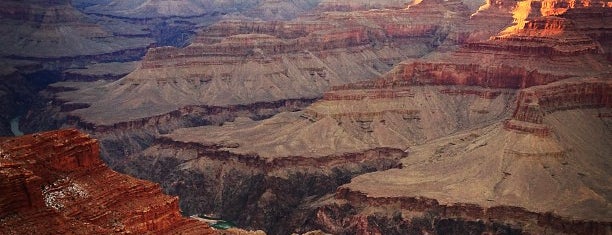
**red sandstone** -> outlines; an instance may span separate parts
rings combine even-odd
[[[111,170],[99,159],[99,143],[85,134],[73,129],[68,129],[0,140],[0,221],[0,227],[3,233],[16,234],[32,234],[44,231],[50,233],[134,233],[139,234],[146,233],[217,234],[206,223],[182,217],[179,211],[178,198],[163,194],[159,186],[150,182],[133,178]]]

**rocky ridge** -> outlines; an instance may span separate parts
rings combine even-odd
[[[24,130],[36,130],[40,122],[60,126],[66,123],[91,131],[101,139],[104,159],[111,164],[129,154],[140,151],[153,141],[157,133],[166,133],[176,128],[209,124],[219,124],[238,116],[247,116],[254,119],[261,119],[282,111],[294,111],[307,105],[324,93],[330,86],[369,79],[379,76],[404,58],[421,56],[436,47],[452,25],[467,19],[468,12],[458,1],[427,1],[407,9],[324,13],[295,21],[281,22],[256,22],[229,20],[213,25],[198,35],[190,46],[183,48],[166,47],[151,49],[137,70],[115,82],[99,82],[95,85],[70,83],[57,84],[49,91],[53,101],[38,108],[57,115],[51,119],[29,114],[24,125]],[[412,17],[419,17],[420,21],[411,21]]]
[[[335,190],[339,186],[348,182],[354,176],[369,172],[399,167],[398,162],[406,155],[402,150],[390,148],[379,148],[358,152],[320,156],[300,155],[270,157],[252,153],[241,154],[226,150],[223,146],[201,142],[187,141],[170,136],[156,139],[152,146],[139,153],[129,157],[126,164],[118,167],[124,172],[157,182],[161,182],[167,193],[181,197],[181,208],[188,214],[207,214],[236,222],[241,227],[252,229],[262,229],[271,234],[301,233],[317,229],[309,226],[306,222],[315,212],[314,207],[307,206]],[[205,203],[204,198],[208,198],[212,200]]]
[[[164,195],[158,185],[121,174],[111,170],[99,159],[99,143],[87,135],[74,129],[69,129],[42,133],[15,138],[5,138],[0,141],[0,171],[2,175],[0,183],[0,223],[3,233],[12,234],[29,234],[44,231],[52,233],[145,233],[218,234],[205,223],[182,217],[178,207],[178,198]]]
[[[379,79],[335,86],[318,101],[300,112],[279,114],[269,119],[258,121],[239,119],[221,126],[178,129],[165,136],[179,142],[201,145],[239,155],[254,155],[268,160],[303,155],[318,157],[362,151],[373,148],[388,147],[405,150],[411,154],[402,159],[402,168],[375,172],[357,176],[348,184],[339,187],[333,198],[323,196],[302,204],[301,208],[318,211],[303,222],[305,226],[337,234],[374,233],[399,234],[428,232],[437,234],[482,232],[517,233],[607,234],[611,229],[608,200],[610,175],[606,171],[611,150],[609,122],[610,102],[610,66],[596,38],[589,37],[570,19],[561,14],[556,16],[534,16],[519,28],[504,31],[487,41],[468,42],[457,51],[433,53],[419,59],[404,62]],[[178,161],[190,150],[179,145],[162,147],[156,146],[147,150],[144,155],[160,156],[163,152],[167,162]],[[183,176],[161,182],[180,182]],[[182,163],[181,167],[196,169],[192,165]],[[528,6],[537,8],[542,5],[536,2]]]
[[[0,13],[0,20],[3,25],[0,40],[4,46],[0,50],[0,55],[23,59],[38,60],[56,60],[60,58],[96,58],[100,59],[121,56],[138,58],[145,49],[152,42],[145,38],[136,38],[116,36],[108,30],[91,22],[81,13],[72,7],[68,1],[55,1],[51,2],[35,1],[11,1],[2,1]]]
[[[353,82],[378,76],[392,64],[409,57],[420,56],[429,51],[432,38],[445,32],[439,32],[447,20],[438,16],[438,12],[424,13],[427,17],[420,23],[410,22],[407,27],[388,20],[392,14],[407,20],[418,8],[405,10],[373,12],[330,13],[325,19],[295,23],[223,23],[219,26],[214,26],[195,39],[193,44],[185,48],[156,48],[149,51],[138,69],[119,81],[97,88],[74,92],[72,96],[88,97],[79,99],[66,94],[64,99],[77,103],[91,103],[89,108],[70,112],[84,121],[96,125],[105,125],[135,119],[164,114],[188,105],[209,105],[222,106],[318,97],[331,85]],[[429,8],[444,12],[456,9],[447,9],[442,3],[431,3]],[[226,32],[238,33],[234,35],[219,35]],[[105,115],[111,106],[113,115]],[[146,113],[141,113],[144,106],[148,107]],[[131,100],[127,104],[119,100]],[[363,22],[354,22],[357,17]],[[118,103],[126,104],[118,107]]]

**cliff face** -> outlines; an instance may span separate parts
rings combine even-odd
[[[518,95],[517,106],[514,112],[512,119],[505,122],[505,128],[515,130],[531,133],[542,136],[547,136],[551,134],[549,127],[543,124],[544,118],[547,114],[562,110],[582,108],[608,108],[612,107],[612,83],[607,79],[584,79],[580,80],[574,80],[557,82],[542,86],[538,86],[527,89],[521,90]]]
[[[166,133],[176,128],[221,123],[240,115],[258,119],[268,117],[280,111],[294,111],[309,104],[331,86],[370,79],[379,76],[403,59],[421,56],[437,46],[453,23],[467,19],[467,10],[457,1],[425,1],[417,6],[405,9],[352,12],[338,12],[322,13],[294,21],[276,22],[225,21],[212,25],[197,36],[191,45],[184,48],[165,47],[150,49],[138,69],[116,82],[91,84],[57,84],[71,88],[50,95],[54,96],[52,103],[43,105],[44,113],[58,114],[49,121],[47,117],[37,117],[35,112],[28,116],[26,123],[46,123],[75,125],[97,133],[102,142],[104,156],[109,156],[108,162],[114,162],[127,154],[139,151],[148,145],[158,133]]]
[[[306,155],[278,156],[273,157],[251,153],[243,154],[234,152],[216,144],[209,144],[204,141],[192,139],[187,142],[182,140],[180,135],[171,135],[159,139],[150,147],[139,154],[132,155],[128,160],[126,165],[121,167],[124,172],[161,183],[168,194],[179,195],[181,199],[181,208],[188,214],[207,214],[233,221],[242,227],[262,229],[271,234],[284,234],[309,231],[312,227],[303,227],[304,223],[315,211],[314,202],[332,192],[340,185],[346,183],[354,176],[368,172],[398,167],[398,161],[406,155],[402,150],[387,148],[379,148],[358,152],[317,156]]]
[[[184,180],[191,182],[209,172],[227,167],[203,168],[191,163],[202,158],[201,150],[186,149],[184,142],[226,152],[226,156],[256,156],[267,161],[289,158],[302,161],[304,155],[321,160],[338,154],[352,155],[373,149],[386,147],[404,150],[410,154],[401,160],[402,168],[357,175],[348,183],[337,188],[334,197],[314,197],[301,204],[295,214],[308,214],[299,222],[305,228],[315,228],[336,234],[401,234],[418,233],[451,234],[459,233],[608,234],[611,230],[608,188],[610,176],[606,169],[610,154],[610,68],[598,42],[576,27],[576,22],[562,16],[532,16],[519,30],[505,31],[487,41],[466,42],[458,51],[433,53],[417,60],[404,62],[379,79],[334,86],[318,101],[299,112],[278,114],[271,118],[259,121],[240,119],[217,126],[178,129],[165,136],[175,141],[147,149],[143,156],[156,156],[143,159],[165,159],[155,164],[180,166],[182,170],[191,169],[194,175],[178,174],[171,178],[157,179],[172,190]],[[247,185],[257,184],[257,180],[246,182],[224,176],[215,178]],[[281,191],[271,194],[263,193],[258,204],[277,196]],[[299,37],[299,33],[286,32],[287,37]],[[200,194],[207,198],[223,196],[212,194]],[[527,6],[539,10],[537,1]],[[152,177],[165,174],[143,173]],[[264,185],[277,185],[264,179]],[[180,194],[190,195],[186,191],[176,190]],[[222,206],[220,213],[231,208]],[[233,168],[228,172],[244,172]]]
[[[63,99],[76,103],[89,103],[90,107],[70,112],[86,122],[98,125],[110,124],[165,114],[187,106],[207,105],[212,106],[226,106],[318,97],[331,86],[374,78],[390,69],[392,65],[406,58],[421,56],[433,49],[438,41],[443,39],[451,22],[464,20],[468,11],[456,2],[426,1],[415,7],[399,10],[322,13],[320,17],[285,23],[279,22],[259,22],[237,21],[223,22],[212,26],[198,36],[190,46],[183,48],[162,47],[149,50],[139,68],[117,82],[98,87],[65,94]],[[448,12],[451,17],[441,17]]]
[[[18,58],[41,60],[56,60],[60,58],[89,58],[109,56],[117,57],[125,54],[126,58],[134,57],[138,58],[151,41],[145,38],[136,38],[116,36],[105,28],[90,22],[84,15],[72,7],[68,1],[54,1],[50,2],[40,1],[11,1],[2,1],[0,7],[0,20],[2,24],[0,42],[4,45],[0,49],[0,55]]]
[[[411,231],[425,231],[438,234],[472,232],[532,233],[539,234],[608,234],[612,230],[606,187],[610,178],[600,164],[609,161],[610,147],[609,108],[573,108],[555,111],[545,116],[543,121],[553,135],[545,135],[507,128],[502,123],[454,135],[409,149],[412,157],[403,159],[403,169],[366,174],[355,178],[336,192],[335,199],[320,208],[314,221],[330,232],[344,234],[367,232],[404,233]]]
[[[179,212],[178,198],[164,195],[158,185],[121,174],[107,168],[99,157],[99,146],[97,141],[78,131],[69,129],[42,133],[15,138],[5,138],[0,141],[0,172],[2,176],[0,182],[0,226],[5,234],[29,234],[44,231],[51,233],[64,233],[69,232],[81,234],[102,233],[172,233],[213,234],[217,233],[204,223],[182,217]]]

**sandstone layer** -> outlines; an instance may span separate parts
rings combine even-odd
[[[0,227],[3,233],[10,234],[58,233],[88,234],[95,233],[170,233],[193,234],[217,234],[205,223],[182,217],[178,207],[178,198],[164,195],[158,185],[121,174],[111,170],[100,160],[98,141],[77,130],[69,129],[42,133],[15,138],[5,138],[0,141],[0,196]]]
[[[176,140],[169,136],[156,139],[153,145],[140,153],[131,155],[125,160],[126,164],[117,167],[123,172],[156,182],[160,182],[167,193],[181,197],[181,208],[188,214],[198,215],[203,214],[236,222],[239,226],[251,229],[261,229],[271,234],[289,234],[293,232],[305,232],[315,229],[306,222],[315,214],[315,207],[306,206],[335,191],[338,186],[349,182],[352,177],[369,172],[383,170],[398,167],[399,160],[406,156],[402,150],[390,148],[376,148],[358,152],[332,154],[323,156],[303,155],[281,156],[272,158],[254,153],[241,154],[229,151],[216,144],[210,145],[206,143]]]
[[[345,0],[301,0],[297,1],[279,0],[265,0],[227,1],[198,0],[178,1],[160,0],[150,1],[138,0],[120,1],[116,0],[112,1],[104,1],[78,0],[72,2],[88,13],[101,14],[118,17],[135,18],[176,17],[180,17],[184,18],[208,15],[223,15],[227,18],[242,18],[246,17],[265,20],[276,20],[291,19],[304,14],[309,14],[324,11],[350,11],[374,9],[385,9],[390,8],[397,9],[404,8],[411,0],[376,1],[368,0],[353,1]]]
[[[339,233],[363,232],[404,233],[406,228],[441,233],[459,233],[469,231],[504,231],[520,231],[537,234],[609,234],[612,227],[609,198],[611,177],[607,171],[610,153],[610,120],[607,116],[611,108],[599,109],[574,109],[555,112],[546,116],[543,120],[555,135],[545,136],[504,128],[504,125],[498,124],[444,138],[410,149],[411,157],[404,160],[402,169],[364,175],[339,189],[336,194],[337,201],[318,211],[317,220],[332,232]]]
[[[611,67],[598,40],[586,34],[563,14],[543,16],[539,12],[519,27],[513,26],[486,41],[467,41],[459,50],[428,54],[422,58],[403,62],[379,79],[334,86],[318,101],[299,112],[279,114],[269,119],[258,121],[239,119],[222,125],[177,129],[159,140],[165,142],[171,140],[176,143],[147,149],[144,155],[164,156],[164,162],[176,162],[182,171],[190,169],[204,175],[211,170],[184,163],[183,156],[194,154],[184,144],[200,146],[233,155],[249,155],[269,162],[306,156],[319,159],[339,154],[348,155],[379,148],[390,148],[402,150],[410,154],[401,160],[402,168],[375,172],[358,176],[336,190],[334,198],[321,196],[301,204],[300,212],[316,210],[303,224],[307,228],[315,228],[336,234],[476,233],[593,234],[606,234],[611,232],[610,209],[610,173],[606,171],[612,146],[609,114],[612,109]],[[170,183],[199,177],[182,175],[171,179],[155,179],[173,190],[175,185]],[[540,9],[541,3],[530,3],[529,8]],[[250,186],[256,182],[243,182]]]
[[[82,122],[100,126],[106,126],[165,114],[186,106],[223,106],[305,98],[310,99],[318,97],[331,86],[374,78],[387,71],[394,64],[406,58],[420,56],[432,50],[445,33],[448,23],[465,19],[466,11],[455,2],[427,1],[407,10],[393,10],[323,14],[320,18],[290,22],[258,22],[236,21],[222,22],[212,26],[198,36],[190,46],[183,48],[162,47],[149,50],[140,67],[119,81],[99,87],[61,94],[61,99],[76,103],[88,103],[91,107],[74,111],[69,114],[78,117]],[[445,14],[451,17],[441,17]],[[414,21],[417,16],[420,20]]]
[[[44,60],[72,57],[132,56],[138,57],[151,42],[149,39],[116,36],[105,28],[91,22],[81,13],[72,7],[67,0],[50,2],[40,1],[2,1],[0,9],[0,21],[2,25],[0,29],[0,41],[3,45],[0,49],[0,55],[21,58]]]

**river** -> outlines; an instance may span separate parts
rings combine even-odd
[[[19,125],[20,117],[22,116],[18,116],[14,118],[10,121],[10,124],[11,130],[15,137],[16,136],[21,136],[25,134],[19,129]]]

